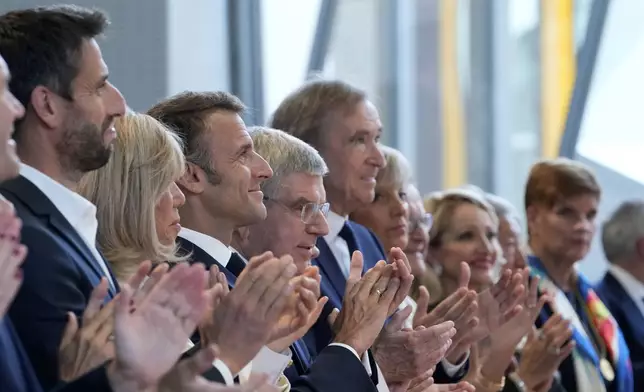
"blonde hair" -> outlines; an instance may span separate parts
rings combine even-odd
[[[443,234],[447,229],[457,207],[465,203],[474,205],[486,211],[492,219],[494,225],[498,230],[498,218],[493,209],[480,192],[467,188],[456,188],[445,191],[432,193],[426,196],[424,200],[424,205],[427,212],[432,214],[433,222],[430,232],[430,246],[439,246]]]
[[[80,182],[78,192],[83,196],[96,205],[99,225],[97,239],[98,247],[111,265],[118,280],[125,280],[135,272],[140,262],[147,260],[158,262],[175,262],[184,259],[177,255],[175,244],[166,245],[161,243],[156,230],[156,202],[168,188],[184,172],[185,162],[180,139],[165,126],[149,115],[137,113],[127,113],[124,117],[118,118],[115,125],[117,132],[113,155],[105,166],[84,176]]]
[[[449,227],[455,211],[457,207],[463,204],[470,204],[478,207],[487,212],[492,221],[494,228],[498,231],[499,223],[499,219],[496,214],[494,208],[489,204],[480,188],[472,186],[467,186],[459,188],[452,189],[445,191],[432,193],[425,197],[424,202],[425,208],[427,212],[432,214],[433,218],[433,223],[429,233],[430,237],[429,247],[440,247],[442,236]],[[496,252],[496,258],[492,274],[493,281],[496,281],[499,277],[499,272],[507,262],[504,257],[502,249],[499,241],[496,239],[491,242]]]
[[[384,168],[380,169],[376,177],[376,181],[379,186],[391,187],[393,188],[402,189],[413,182],[412,170],[409,162],[405,156],[398,150],[388,146],[381,146],[380,149],[385,159],[386,164]]]

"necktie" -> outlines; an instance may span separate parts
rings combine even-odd
[[[342,238],[347,244],[350,255],[351,258],[354,251],[358,250],[357,243],[355,238],[355,234],[347,222],[345,222],[339,234],[340,238]]]
[[[246,265],[246,263],[242,257],[236,252],[232,252],[226,267],[229,271],[237,277],[241,274]]]

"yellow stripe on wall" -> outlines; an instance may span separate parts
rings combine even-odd
[[[443,170],[443,187],[448,188],[462,185],[467,181],[466,164],[466,156],[467,146],[464,131],[464,124],[463,115],[464,111],[458,72],[457,41],[457,30],[458,0],[440,0],[439,5],[440,26],[439,31],[439,68],[441,92],[441,102],[443,154],[442,158]]]
[[[541,100],[542,122],[542,155],[547,158],[552,158],[558,156],[560,144],[564,129],[576,73],[576,63],[574,33],[574,0],[541,0]]]

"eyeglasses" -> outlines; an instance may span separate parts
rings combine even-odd
[[[306,224],[314,223],[315,219],[320,212],[323,217],[327,218],[330,208],[330,203],[321,203],[321,204],[309,202],[304,204],[300,207],[292,207],[288,206],[277,200],[264,196],[263,199],[265,201],[271,201],[290,211],[300,214],[301,221]]]
[[[425,213],[418,219],[410,220],[410,233],[418,228],[420,228],[424,231],[429,231],[433,223],[433,218],[431,214],[429,213]]]

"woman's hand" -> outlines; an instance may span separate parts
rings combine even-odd
[[[532,331],[528,336],[527,342],[523,349],[517,374],[526,385],[529,391],[540,390],[541,385],[550,385],[552,381],[554,374],[564,359],[570,355],[575,346],[575,342],[571,340],[572,332],[569,321],[562,318],[560,314],[556,313],[551,316],[543,326],[542,331]]]
[[[101,308],[108,291],[108,282],[104,277],[92,292],[88,305],[83,314],[82,321],[82,327],[79,328],[79,321],[74,313],[68,313],[68,320],[59,349],[59,370],[61,379],[68,382],[76,379],[114,357],[113,329],[114,325],[114,305],[113,301]]]

